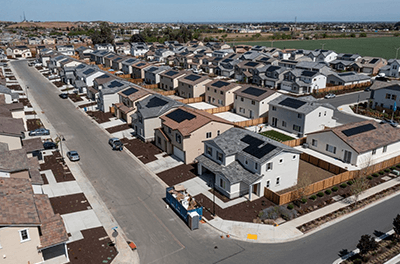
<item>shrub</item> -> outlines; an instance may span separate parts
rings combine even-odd
[[[382,175],[384,174],[384,171],[379,171],[379,174]]]
[[[302,198],[301,201],[304,205],[307,201],[307,199],[306,198]]]
[[[338,191],[338,187],[336,186],[335,185],[332,189],[333,193],[334,192]]]
[[[345,183],[343,183],[339,186],[342,188],[346,188],[347,186],[347,184]]]
[[[347,183],[348,185],[352,185],[353,183],[353,181],[349,180]]]
[[[390,171],[390,169],[385,169],[384,171],[387,173],[391,172]]]
[[[372,176],[368,176],[367,178],[368,180],[372,180],[374,178]]]
[[[324,195],[324,193],[322,192],[318,192],[317,196],[319,197],[323,197]]]
[[[313,195],[309,197],[309,199],[314,200],[317,198],[316,195]]]
[[[329,189],[328,189],[324,192],[328,195],[329,195],[333,192]]]
[[[294,207],[294,205],[292,204],[290,204],[286,207],[290,210],[292,210]]]
[[[395,170],[396,168],[397,167],[393,166],[389,169],[391,170]]]
[[[400,168],[400,164],[397,164],[396,167],[399,168]]]
[[[380,176],[376,173],[373,173],[372,175],[373,177],[377,177]]]
[[[359,258],[358,258],[354,260],[353,263],[354,264],[361,264],[362,262],[363,261]]]

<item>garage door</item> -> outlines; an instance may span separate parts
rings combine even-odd
[[[173,154],[178,158],[183,161],[185,161],[185,155],[183,151],[178,148],[174,146],[173,150]]]

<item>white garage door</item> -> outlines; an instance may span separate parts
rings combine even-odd
[[[185,161],[185,155],[183,151],[178,148],[174,146],[173,150],[173,154],[180,159],[180,160]]]

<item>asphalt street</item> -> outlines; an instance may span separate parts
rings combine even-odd
[[[204,223],[199,230],[191,231],[173,211],[165,208],[165,190],[142,165],[134,160],[124,152],[113,152],[109,146],[107,134],[69,101],[60,99],[58,90],[35,69],[28,67],[26,61],[12,61],[13,65],[19,75],[30,88],[30,96],[34,97],[55,129],[66,138],[65,143],[70,150],[77,150],[81,157],[80,166],[127,236],[137,244],[141,263],[305,263],[331,263],[338,258],[339,251],[343,249],[353,250],[362,234],[371,234],[376,230],[384,232],[392,228],[392,220],[399,211],[400,196],[395,197],[336,224],[297,241],[278,244],[266,244],[250,243],[219,237],[220,233]],[[335,103],[339,98],[329,100],[331,104]]]

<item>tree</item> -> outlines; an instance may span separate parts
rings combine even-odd
[[[374,238],[369,235],[362,235],[357,245],[357,247],[360,251],[360,254],[363,255],[369,252],[369,251],[377,249],[378,245]]]
[[[113,43],[114,41],[114,37],[112,33],[112,29],[110,27],[107,22],[101,22],[99,26],[99,29],[101,30],[97,30],[91,33],[90,36],[92,38],[93,44],[109,43]]]
[[[312,183],[312,181],[309,175],[309,172],[305,172],[307,173],[301,177],[299,177],[297,185],[297,194],[300,199],[306,198],[304,197],[309,194],[308,192],[308,188]]]
[[[393,228],[395,232],[399,237],[400,235],[400,214],[399,214],[394,218],[393,223]]]
[[[350,185],[350,190],[351,194],[355,197],[354,203],[356,206],[359,197],[365,190],[369,188],[369,183],[367,179],[366,180],[367,175],[371,174],[372,172],[372,156],[370,156],[362,166],[362,168],[359,172],[357,177],[356,177],[352,180],[353,182],[351,186]]]

